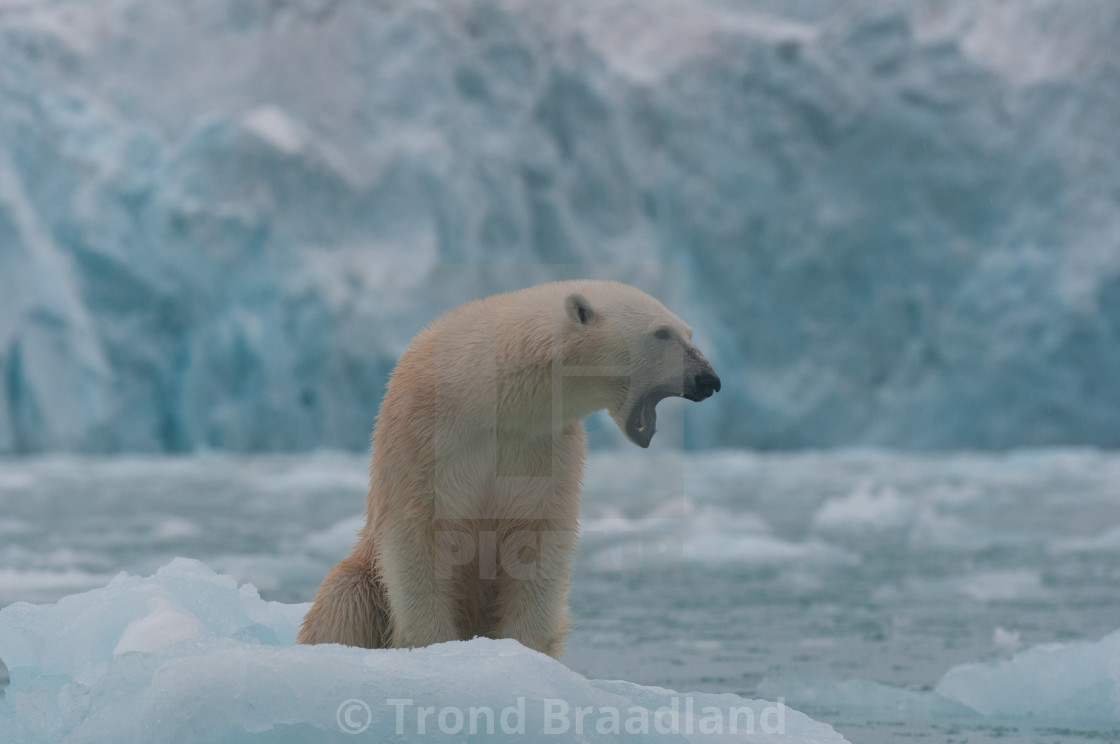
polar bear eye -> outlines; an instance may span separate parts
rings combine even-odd
[[[656,331],[654,335],[657,339],[662,340],[667,340],[671,338],[671,332],[666,328],[661,328]]]

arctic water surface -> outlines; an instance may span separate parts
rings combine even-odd
[[[608,453],[589,461],[580,549],[570,591],[575,622],[563,663],[591,679],[619,679],[683,691],[724,692],[776,700],[833,725],[852,742],[1106,741],[1120,735],[1111,663],[1120,643],[1105,636],[1120,627],[1120,499],[1120,456],[1086,450],[1043,450],[999,454],[905,455],[874,452],[763,454],[739,451],[681,455]],[[148,575],[177,556],[193,557],[258,588],[264,598],[290,603],[307,602],[327,569],[347,552],[362,521],[366,473],[365,456],[330,453],[307,456],[155,458],[85,458],[61,456],[0,461],[0,607],[19,601],[45,602],[108,583],[119,571]]]

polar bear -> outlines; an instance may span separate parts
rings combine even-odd
[[[545,284],[468,303],[438,319],[414,338],[390,377],[373,434],[366,523],[351,554],[327,574],[302,625],[298,642],[406,648],[477,636],[512,639],[557,658],[562,652],[568,626],[568,575],[576,540],[580,488],[586,448],[582,419],[605,408],[630,441],[645,449],[656,431],[656,403],[673,395],[699,402],[720,390],[720,379],[691,340],[692,329],[654,298],[631,286],[612,281],[580,280]]]

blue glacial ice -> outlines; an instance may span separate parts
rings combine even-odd
[[[414,650],[364,650],[337,646],[293,646],[297,625],[308,606],[263,601],[253,587],[216,573],[196,561],[176,559],[149,578],[120,575],[103,588],[69,596],[52,605],[13,604],[0,611],[0,652],[12,669],[13,685],[0,704],[0,731],[19,743],[192,741],[257,742],[428,740],[435,741],[491,740],[546,741],[614,741],[623,735],[634,741],[740,741],[749,733],[751,740],[810,744],[847,741],[834,730],[778,703],[705,693],[686,694],[619,681],[591,681],[550,658],[508,640],[475,639]]]
[[[873,443],[912,448],[997,448],[1054,443],[1120,445],[1120,139],[1114,137],[1120,109],[1120,5],[1104,2],[878,2],[670,0],[577,0],[557,6],[521,0],[271,1],[26,0],[0,3],[0,452],[365,448],[387,373],[411,336],[438,313],[475,296],[575,274],[623,278],[654,291],[697,329],[697,340],[726,381],[718,403],[687,411],[685,446],[791,447]]]

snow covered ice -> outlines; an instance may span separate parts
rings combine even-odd
[[[417,650],[362,650],[338,646],[293,646],[298,622],[309,606],[262,601],[254,588],[217,574],[196,561],[177,559],[149,578],[120,575],[102,589],[67,597],[53,605],[14,604],[0,611],[0,649],[12,667],[15,686],[0,708],[0,728],[7,741],[35,744],[40,742],[353,741],[356,734],[375,740],[461,741],[475,732],[482,739],[549,741],[564,733],[584,741],[610,741],[630,733],[627,740],[708,741],[754,740],[810,744],[846,741],[832,729],[778,703],[702,693],[686,695],[625,682],[589,680],[552,659],[510,640],[453,642]],[[417,710],[430,705],[435,712],[421,718]]]

